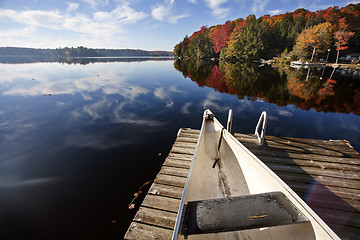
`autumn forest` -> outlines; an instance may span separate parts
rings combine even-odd
[[[303,9],[298,9],[293,12],[271,16],[267,15],[257,18],[253,15],[250,15],[244,19],[240,18],[233,21],[228,21],[223,24],[209,27],[204,26],[198,31],[193,33],[190,37],[185,36],[183,40],[174,47],[174,52],[178,57],[183,58],[204,59],[217,58],[227,60],[258,60],[259,58],[268,59],[285,52],[294,60],[300,59],[304,60],[308,60],[312,57],[312,53],[316,51],[315,59],[319,60],[330,49],[336,51],[343,51],[340,53],[359,51],[360,47],[360,3],[358,4],[350,4],[345,7],[340,8],[335,6],[324,10],[320,10],[313,12]]]

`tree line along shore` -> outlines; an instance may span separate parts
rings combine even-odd
[[[300,60],[304,61],[325,59],[328,52],[337,52],[341,51],[341,54],[359,52],[360,50],[360,3],[358,4],[350,4],[345,7],[340,8],[336,6],[314,12],[309,11],[305,9],[298,9],[293,12],[271,16],[265,15],[257,18],[253,15],[249,15],[246,19],[241,18],[211,27],[203,26],[200,30],[195,32],[189,37],[187,36],[174,47],[174,54],[179,58],[206,59],[217,58],[217,59],[234,61],[243,60],[249,60],[270,59],[276,56],[285,55],[292,60]]]

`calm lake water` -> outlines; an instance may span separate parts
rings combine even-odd
[[[233,109],[234,115],[233,132],[253,133],[258,118],[264,109],[268,114],[267,135],[325,139],[348,139],[356,150],[360,151],[360,80],[357,73],[336,71],[330,69],[312,69],[306,81],[307,69],[290,69],[280,70],[248,63],[225,64],[160,61],[127,61],[65,63],[36,63],[0,64],[0,189],[0,239],[122,239],[136,211],[127,209],[129,203],[140,186],[147,181],[154,179],[171,147],[179,128],[186,127],[200,129],[202,114],[205,108],[211,109],[220,121],[225,124],[228,110]]]

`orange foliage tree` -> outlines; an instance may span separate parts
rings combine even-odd
[[[316,48],[321,51],[325,51],[330,48],[332,41],[333,29],[332,25],[328,22],[325,23],[322,23],[304,30],[302,32],[297,38],[296,43],[294,47],[293,54],[301,58],[308,59],[313,51],[314,54]]]
[[[338,25],[339,30],[335,31],[334,34],[334,38],[336,39],[335,44],[337,50],[337,54],[336,63],[338,63],[339,51],[341,50],[345,50],[349,47],[347,45],[350,38],[354,36],[354,32],[347,31],[348,27],[347,23],[346,25],[346,20],[345,18],[341,18],[339,21],[339,27]]]

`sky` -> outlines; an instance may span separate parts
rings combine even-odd
[[[289,12],[302,8],[312,11],[323,9],[333,6],[343,7],[351,3],[360,3],[360,0],[0,0],[0,47],[25,47],[42,48],[75,47],[82,46],[90,48],[110,48],[119,49],[123,48],[153,50],[163,50],[172,51],[175,44],[179,43],[186,35],[190,36],[193,32],[199,30],[203,26],[210,26],[224,23],[228,20],[234,20],[238,18],[245,18],[252,13],[258,17],[266,14],[273,15]]]

